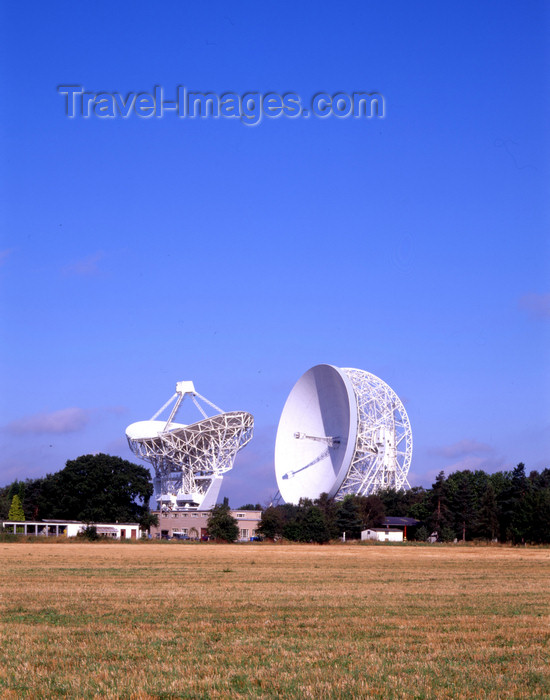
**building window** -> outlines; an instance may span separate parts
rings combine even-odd
[[[197,518],[198,516],[198,514],[197,513],[193,513],[192,512],[191,517]]]
[[[249,530],[247,529],[241,529],[240,532],[240,539],[248,539],[249,535]]]
[[[236,516],[238,518],[244,518],[246,517],[244,513],[237,513]]]

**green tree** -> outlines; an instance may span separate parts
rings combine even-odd
[[[79,531],[77,534],[77,538],[85,539],[91,541],[98,541],[101,537],[97,531],[97,527],[94,525],[87,525],[84,529]]]
[[[411,517],[421,521],[423,521],[429,516],[428,499],[428,493],[422,486],[416,486],[406,491],[406,512],[399,514],[407,517]]]
[[[262,536],[269,539],[272,539],[283,534],[284,521],[280,509],[272,506],[262,512],[260,522],[257,528],[257,532]]]
[[[446,543],[453,542],[456,538],[454,530],[450,527],[446,526],[443,526],[439,534],[439,540]]]
[[[421,542],[425,542],[428,540],[429,534],[430,534],[425,526],[421,526],[416,529],[414,540]]]
[[[441,471],[436,478],[435,482],[432,487],[430,495],[430,508],[431,514],[428,521],[430,532],[436,532],[439,539],[443,539],[443,533],[446,541],[455,537],[451,537],[452,531],[450,526],[452,523],[452,514],[449,508],[448,501],[448,489],[443,471]]]
[[[407,517],[411,517],[421,521],[425,521],[431,513],[428,501],[430,492],[426,491],[423,487],[413,487],[406,490],[404,489],[396,490],[392,488],[383,489],[376,494],[382,501],[384,506],[386,516]]]
[[[15,494],[12,499],[11,504],[8,515],[8,519],[12,521],[25,521],[25,516],[19,495]]]
[[[39,512],[38,504],[44,479],[26,479],[24,482],[17,480],[6,486],[0,489],[0,518],[7,519],[11,503],[14,495],[18,495],[27,518],[33,520],[43,516]]]
[[[325,520],[323,512],[319,507],[313,505],[308,508],[304,514],[301,524],[300,540],[306,542],[325,543],[330,540],[330,532]]]
[[[39,500],[41,517],[74,519],[89,522],[139,522],[149,511],[149,500],[153,492],[153,487],[150,474],[146,468],[114,456],[103,454],[85,455],[68,462],[63,470],[52,475],[48,475],[44,481]]]
[[[323,543],[331,539],[331,530],[325,512],[325,507],[330,510],[331,506],[326,498],[322,496],[314,502],[310,499],[300,499],[298,504],[289,503],[267,508],[262,515],[262,519],[258,528],[258,532],[265,537],[272,538],[280,536],[292,541]]]
[[[24,482],[20,481],[16,479],[16,480],[7,486],[3,487],[0,491],[0,517],[4,519],[8,518],[10,509],[14,496],[17,495],[24,509],[24,500],[25,486]]]
[[[381,499],[384,506],[385,515],[400,517],[406,515],[408,506],[407,492],[403,489],[399,490],[392,488],[387,488],[379,491],[377,495]]]
[[[508,473],[509,479],[507,487],[500,493],[500,519],[501,539],[518,543],[525,539],[530,522],[530,514],[527,507],[529,503],[527,496],[531,485],[525,474],[525,467],[523,463],[519,463],[512,473]]]
[[[24,483],[24,489],[22,499],[23,508],[27,516],[30,519],[36,520],[43,517],[49,517],[42,514],[41,499],[41,495],[45,480],[43,477],[38,479],[26,479]]]
[[[529,479],[531,486],[527,498],[530,515],[530,521],[527,530],[529,541],[537,543],[545,543],[550,542],[550,469],[545,469],[540,474],[537,472],[531,472]]]
[[[4,520],[8,518],[9,509],[11,504],[11,501],[8,496],[8,487],[3,487],[0,491],[0,519]]]
[[[338,507],[338,505],[334,499],[328,496],[327,492],[323,492],[314,502],[314,505],[318,507],[322,511],[326,525],[329,530],[331,538],[337,538],[339,535],[338,528],[336,522],[336,518]]]
[[[11,501],[14,495],[18,495],[19,498],[22,504],[24,499],[25,493],[25,482],[16,479],[9,487],[8,492],[10,500]]]
[[[373,494],[366,496],[356,497],[356,502],[360,519],[361,519],[361,529],[379,527],[383,525],[386,517],[384,504],[381,498],[377,494]]]
[[[148,511],[142,515],[139,521],[140,527],[142,531],[149,531],[152,526],[159,526],[159,519],[157,514]]]
[[[283,527],[282,532],[283,537],[291,541],[303,541],[301,523],[298,519],[293,519],[284,523]]]
[[[430,516],[429,499],[429,491],[427,491],[421,487],[413,487],[411,490],[412,493],[411,498],[411,504],[407,510],[406,517],[412,517],[422,522],[426,522]]]
[[[231,515],[228,503],[224,503],[215,505],[209,516],[207,526],[207,531],[210,538],[229,542],[233,542],[237,540],[239,535],[239,529],[237,520]]]
[[[465,541],[467,537],[471,539],[476,521],[476,496],[473,487],[473,474],[469,469],[451,474],[447,480],[449,507],[452,514],[453,522],[452,528],[457,538]]]
[[[339,504],[336,521],[339,534],[346,533],[346,539],[355,538],[360,538],[362,524],[356,498],[352,495],[347,495],[341,503]]]
[[[546,543],[550,542],[550,487],[536,491],[532,491],[528,498],[532,517],[530,526],[527,531],[529,541],[537,543]]]
[[[286,538],[295,541],[299,541],[300,528],[299,523],[303,513],[303,505],[301,501],[300,504],[287,503],[274,507],[280,520],[280,534]]]
[[[491,482],[488,482],[485,493],[483,497],[478,515],[477,532],[481,537],[492,540],[496,538],[499,529],[498,510],[494,489]]]

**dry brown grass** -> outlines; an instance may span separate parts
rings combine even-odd
[[[0,543],[0,695],[4,698],[70,697],[171,698],[277,697],[292,698],[549,698],[549,649],[550,550],[533,548],[413,547],[344,545],[326,546],[302,545],[72,544],[68,545]]]

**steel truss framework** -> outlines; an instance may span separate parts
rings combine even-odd
[[[152,422],[176,399],[176,403],[164,428],[153,437],[134,438],[127,434],[129,446],[134,454],[152,465],[155,471],[155,494],[160,507],[177,510],[187,506],[210,508],[215,504],[223,475],[232,469],[236,453],[252,440],[254,419],[250,413],[239,411],[226,413],[199,394],[194,392],[178,392],[154,415]],[[185,395],[189,395],[203,416],[205,412],[197,401],[197,396],[221,413],[189,425],[172,425],[173,421]]]
[[[384,382],[374,375],[362,370],[347,368],[342,368],[352,382],[357,403],[358,417],[357,436],[355,450],[349,469],[336,495],[336,500],[342,500],[348,494],[369,495],[386,488],[400,489],[409,486],[407,477],[411,462],[413,442],[410,422],[402,402],[393,390]]]

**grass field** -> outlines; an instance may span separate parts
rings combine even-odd
[[[222,698],[227,697],[336,698],[550,698],[550,549],[453,546],[293,545],[139,544],[0,544],[0,698],[95,697],[146,698]]]

